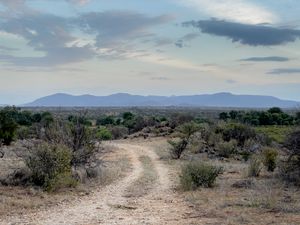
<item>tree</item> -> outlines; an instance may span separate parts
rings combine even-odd
[[[199,125],[193,122],[189,122],[182,125],[178,128],[179,136],[180,140],[178,141],[169,141],[172,147],[171,150],[171,154],[174,159],[179,159],[184,151],[187,147],[190,141],[193,134],[200,130],[200,129]]]
[[[278,113],[279,114],[283,113],[282,109],[278,107],[273,107],[269,109],[268,112],[272,114],[274,113]]]
[[[296,115],[296,119],[299,120],[300,120],[300,112],[297,112]]]
[[[110,131],[105,127],[100,127],[96,134],[96,137],[100,139],[101,140],[110,140],[112,139],[112,135],[111,131]]]
[[[238,113],[238,111],[233,110],[229,112],[229,115],[232,120],[233,120],[237,119]]]
[[[15,136],[18,125],[13,117],[14,114],[16,109],[13,107],[6,107],[0,111],[0,142],[1,142],[5,145],[10,145],[13,140]]]
[[[134,114],[133,114],[130,112],[124,112],[122,116],[123,118],[123,120],[132,120],[134,118]]]
[[[227,112],[221,112],[219,115],[219,119],[222,120],[226,120],[230,117],[229,116]]]
[[[115,124],[115,118],[112,116],[105,116],[105,117],[97,119],[96,125],[103,125],[101,126],[111,125]]]

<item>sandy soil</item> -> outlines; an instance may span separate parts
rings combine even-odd
[[[55,207],[33,213],[0,219],[0,224],[6,225],[11,224],[40,224],[47,225],[66,224],[70,225],[74,224],[83,225],[106,224],[120,224],[124,225],[143,224],[178,224],[182,225],[187,224],[204,224],[200,217],[194,216],[193,208],[189,207],[187,204],[174,190],[170,172],[167,166],[161,162],[155,152],[153,147],[146,142],[114,142],[110,144],[120,149],[122,154],[126,153],[132,164],[132,168],[126,177],[103,188],[99,188],[89,195],[81,197],[70,203],[63,203]],[[136,180],[143,174],[143,167],[139,159],[140,156],[147,156],[151,158],[153,164],[153,168],[158,175],[158,179],[153,183],[151,188],[146,195],[135,197],[129,197],[126,193],[127,188],[133,185]]]

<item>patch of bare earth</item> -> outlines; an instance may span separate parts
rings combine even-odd
[[[204,224],[199,216],[194,213],[193,208],[189,207],[188,203],[174,190],[174,184],[168,166],[161,161],[154,150],[153,144],[156,141],[121,141],[108,144],[119,149],[120,154],[125,154],[130,161],[131,165],[131,169],[125,177],[108,185],[103,188],[95,188],[93,192],[79,198],[75,198],[71,201],[67,202],[63,202],[54,207],[49,208],[3,218],[0,218],[0,224],[84,224],[88,225],[99,224],[168,224]]]

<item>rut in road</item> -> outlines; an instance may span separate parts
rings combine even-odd
[[[123,152],[125,150],[132,165],[132,170],[126,177],[114,183],[96,191],[92,194],[79,199],[73,202],[60,205],[49,209],[45,211],[41,211],[31,214],[8,218],[4,221],[0,220],[0,224],[28,224],[55,225],[66,224],[70,225],[75,224],[81,225],[108,224],[136,225],[147,224],[201,224],[200,218],[188,218],[193,212],[180,197],[172,190],[169,172],[167,166],[162,163],[152,148],[148,146],[148,143],[135,143],[117,142],[112,144]],[[126,192],[143,173],[143,167],[139,159],[140,156],[148,156],[151,160],[155,171],[158,177],[147,194],[139,197],[134,197],[126,196]]]

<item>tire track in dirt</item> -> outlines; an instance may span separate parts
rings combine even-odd
[[[71,225],[76,224],[81,225],[108,224],[132,225],[151,224],[181,224],[201,224],[199,219],[187,218],[193,212],[186,204],[186,202],[172,190],[169,172],[167,166],[162,163],[152,148],[146,143],[115,142],[113,145],[121,151],[126,151],[132,165],[132,169],[128,176],[116,182],[101,189],[100,188],[90,195],[81,198],[71,203],[63,204],[45,211],[36,212],[31,214],[8,218],[4,221],[0,221],[0,224],[6,224],[54,225],[66,224]],[[156,182],[152,184],[152,188],[146,195],[139,197],[125,197],[126,189],[136,181],[143,174],[143,167],[139,159],[143,154],[151,158],[155,170],[158,175]]]

